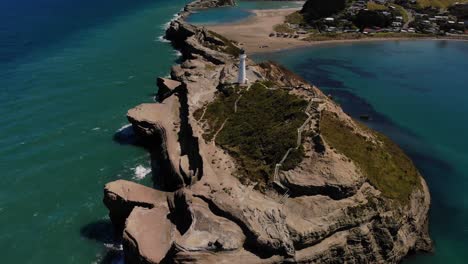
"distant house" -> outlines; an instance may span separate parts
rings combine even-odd
[[[327,22],[334,22],[334,18],[332,17],[326,17],[324,20]]]
[[[434,16],[435,20],[440,21],[445,21],[449,19],[449,17],[447,16]]]

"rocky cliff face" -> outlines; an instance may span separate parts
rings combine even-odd
[[[212,140],[203,140],[207,124],[193,115],[198,109],[202,109],[216,98],[219,88],[237,79],[236,57],[225,50],[233,44],[215,34],[176,20],[167,31],[168,37],[184,54],[184,62],[173,67],[170,80],[159,79],[161,103],[141,105],[129,111],[128,117],[140,137],[145,138],[150,150],[166,168],[158,177],[166,193],[125,181],[116,181],[106,185],[104,201],[110,212],[111,221],[122,236],[126,263],[281,263],[285,262],[306,263],[397,263],[410,252],[432,249],[427,229],[430,200],[429,192],[423,178],[418,176],[418,182],[404,202],[391,198],[365,174],[362,166],[331,146],[320,127],[324,113],[332,114],[343,129],[349,129],[356,135],[376,147],[383,144],[373,132],[358,125],[318,89],[277,64],[248,62],[247,75],[251,83],[258,80],[275,82],[277,86],[311,102],[310,121],[306,126],[302,143],[306,156],[299,165],[292,169],[279,172],[269,189],[260,193],[254,185],[242,184],[238,177],[239,163]]]

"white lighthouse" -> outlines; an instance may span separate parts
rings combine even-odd
[[[246,74],[246,61],[247,55],[246,55],[244,50],[241,50],[239,58],[240,59],[239,66],[239,70],[238,81],[239,85],[244,85],[247,83]]]

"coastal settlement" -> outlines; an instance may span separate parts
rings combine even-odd
[[[330,38],[357,38],[372,35],[379,37],[417,37],[440,36],[461,37],[468,36],[468,4],[467,0],[453,1],[449,0],[441,1],[413,0],[359,0],[355,1],[343,0],[322,1],[318,0],[308,0],[300,11],[287,15],[283,24],[279,24],[274,27],[275,32],[269,35],[273,37],[285,37],[302,38],[306,40],[318,40]]]

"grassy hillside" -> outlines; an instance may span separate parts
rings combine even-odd
[[[266,188],[274,171],[275,164],[280,161],[289,148],[296,146],[297,136],[297,130],[305,121],[308,117],[303,112],[307,105],[306,101],[283,90],[272,90],[264,87],[272,84],[266,82],[262,84],[258,83],[253,84],[248,91],[244,88],[232,87],[220,93],[215,101],[208,105],[202,121],[207,122],[209,126],[205,132],[204,139],[211,140],[216,135],[215,142],[233,156],[238,163],[239,177],[243,182],[255,182],[260,190]],[[302,148],[290,155],[283,169],[292,168],[302,160],[304,154]],[[242,97],[238,102],[238,111],[234,113],[234,104],[242,93]],[[203,110],[199,110],[194,115],[197,119],[201,118]],[[223,129],[219,131],[223,124]]]
[[[420,175],[412,162],[398,146],[386,137],[363,126],[361,127],[373,134],[383,144],[376,144],[357,134],[350,128],[344,125],[333,113],[325,111],[322,116],[320,127],[322,135],[328,144],[339,152],[352,159],[361,169],[372,185],[382,192],[385,197],[397,200],[405,204],[409,201],[410,194],[417,188],[420,188]]]
[[[367,4],[367,9],[372,10],[389,10],[387,9],[389,8],[384,5],[376,3],[372,1],[369,1]]]

